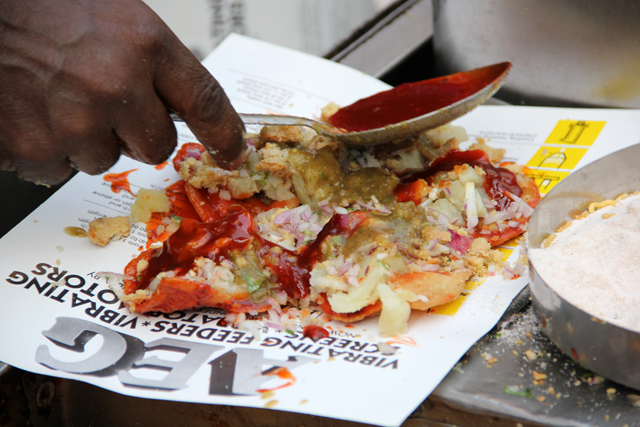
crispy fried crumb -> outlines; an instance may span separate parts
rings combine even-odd
[[[497,148],[493,148],[487,145],[483,138],[478,138],[475,143],[470,146],[468,150],[475,150],[479,149],[484,151],[488,154],[489,158],[492,163],[496,164],[500,163],[500,162],[506,153],[506,149]]]
[[[193,158],[187,158],[181,163],[181,167],[179,173],[183,179],[196,188],[209,188],[226,187],[228,180],[232,177],[240,176],[238,171],[228,171],[214,165],[207,153],[203,153],[200,161]]]
[[[88,236],[93,243],[101,246],[105,246],[113,239],[117,239],[128,236],[130,232],[130,220],[128,216],[119,216],[117,217],[111,217],[99,218],[93,221],[89,225]]]
[[[297,145],[302,140],[306,137],[305,133],[300,126],[264,126],[260,131],[259,137],[261,143],[267,144],[268,143],[274,143],[285,144],[291,146]]]
[[[533,372],[533,376],[535,380],[539,381],[542,380],[547,379],[547,375],[542,373],[540,373],[534,370]]]
[[[336,113],[340,108],[340,106],[333,102],[329,102],[326,106],[322,108],[321,113],[321,120],[325,121],[330,117]]]
[[[265,147],[260,151],[262,158],[255,166],[255,171],[264,171],[281,177],[285,179],[291,177],[292,173],[290,166],[287,160],[288,151],[280,148],[277,144],[271,143],[267,143]]]

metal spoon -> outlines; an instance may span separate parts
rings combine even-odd
[[[422,132],[448,123],[487,101],[504,83],[512,65],[509,61],[447,76],[402,85],[360,100],[340,110],[328,120],[341,116],[343,126],[337,127],[330,124],[295,116],[260,114],[239,114],[245,124],[287,126],[307,126],[319,133],[339,140],[350,146],[369,146],[405,140]],[[378,120],[382,125],[370,129],[353,131],[343,130],[350,125],[344,125],[344,120],[378,114],[398,117],[398,109],[410,107],[400,121],[390,123]],[[427,104],[436,105],[437,109],[431,110],[425,105],[418,105],[424,100],[428,100]],[[172,118],[176,121],[182,120],[172,113]]]

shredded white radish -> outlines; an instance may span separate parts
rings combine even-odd
[[[467,220],[467,228],[473,228],[479,223],[478,214],[476,200],[476,191],[475,186],[473,182],[467,182],[465,185],[465,205]]]

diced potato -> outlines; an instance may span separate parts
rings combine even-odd
[[[170,202],[164,191],[148,189],[140,189],[137,194],[135,203],[131,207],[131,222],[148,222],[151,218],[151,214],[154,212],[169,212],[170,208]]]
[[[438,199],[433,203],[432,207],[437,211],[446,216],[450,219],[450,222],[454,222],[459,225],[461,225],[464,223],[464,219],[457,208],[446,199]],[[464,192],[463,195],[464,198]]]
[[[424,159],[419,150],[417,150],[413,145],[405,149],[397,151],[393,153],[395,157],[387,160],[386,162],[386,166],[398,174],[411,169],[420,169],[424,167]]]
[[[469,182],[473,182],[476,187],[483,185],[485,179],[472,167],[465,167],[463,172],[459,176],[459,180],[463,185]]]
[[[379,320],[379,331],[382,336],[398,336],[406,333],[408,329],[408,322],[411,312],[411,308],[408,302],[401,298],[385,284],[380,284],[377,288],[382,304],[382,309]]]
[[[382,264],[378,263],[373,263],[369,269],[369,273],[358,286],[351,287],[347,293],[341,292],[334,293],[328,297],[329,302],[333,311],[339,313],[353,313],[376,301],[377,300],[376,291],[377,284],[384,282],[388,272]]]
[[[445,144],[449,139],[455,138],[459,142],[463,142],[468,140],[468,135],[465,128],[458,126],[447,124],[431,130],[427,131],[426,134],[437,148]]]
[[[462,210],[464,205],[465,199],[465,188],[463,184],[459,181],[453,181],[449,188],[450,192],[447,196],[447,198],[458,210]]]

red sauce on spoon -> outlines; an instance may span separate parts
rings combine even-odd
[[[487,67],[462,72],[447,76],[411,83],[406,83],[391,89],[360,100],[339,110],[327,120],[332,126],[354,132],[374,129],[401,122],[421,116],[451,105],[479,91],[490,84],[511,67],[509,61]]]

